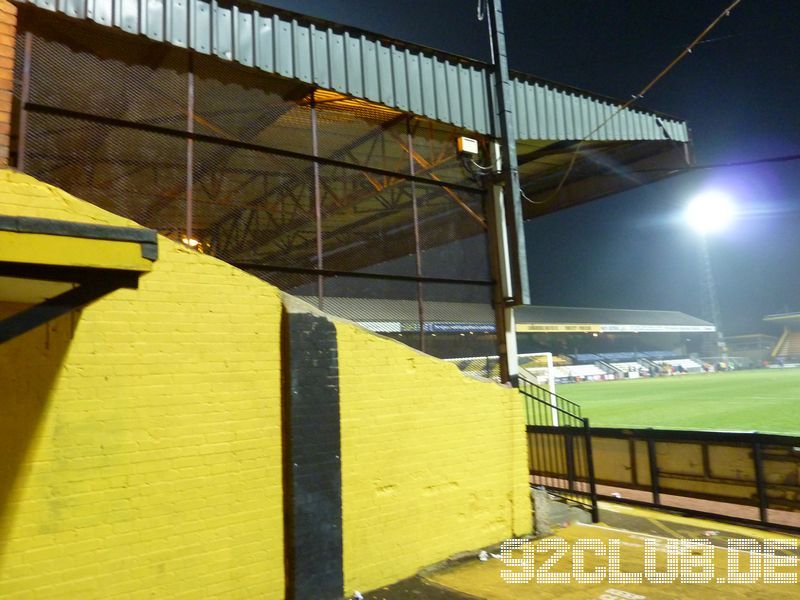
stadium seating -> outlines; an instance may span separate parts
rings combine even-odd
[[[650,351],[648,352],[643,352],[640,354],[646,358],[656,361],[657,360],[663,360],[676,359],[681,358],[679,354],[673,351]]]
[[[703,370],[701,364],[689,358],[684,358],[680,359],[662,360],[654,361],[658,364],[663,366],[668,365],[674,367],[672,368],[678,370],[681,366],[686,372],[693,373],[700,372]]]
[[[633,362],[635,363],[638,357],[637,353],[631,352],[610,352],[599,355],[602,359],[612,363],[615,362]]]
[[[577,363],[592,363],[595,361],[602,359],[601,355],[594,354],[590,353],[581,353],[575,354],[569,356]]]
[[[780,345],[773,354],[776,359],[787,360],[800,358],[800,331],[789,330],[781,340]]]
[[[622,352],[595,354],[585,353],[566,356],[557,355],[553,357],[553,377],[557,383],[605,380],[618,378],[637,377],[643,370],[651,374],[654,367],[665,368],[670,365],[676,372],[699,373],[703,371],[702,364],[697,361],[670,351],[647,351],[638,353]],[[473,357],[445,359],[456,364],[463,372],[490,378],[499,378],[500,373],[498,356],[478,357]],[[536,374],[546,371],[546,357],[536,354],[522,354],[519,361],[520,367]],[[570,357],[577,363],[580,357],[582,364],[567,364]]]
[[[579,378],[585,380],[605,379],[607,374],[607,373],[598,367],[592,364],[593,365],[573,365],[561,368],[568,372],[568,376],[577,379]]]
[[[661,360],[678,359],[682,356],[673,351],[659,350],[654,351],[632,352],[583,353],[573,354],[569,356],[577,363],[592,363],[599,360],[609,362],[634,362],[641,358],[646,358],[652,360]],[[797,348],[800,349],[800,344]]]
[[[618,370],[623,372],[627,372],[633,370],[638,371],[645,368],[640,363],[633,361],[628,361],[624,362],[614,362],[610,363],[612,367]]]

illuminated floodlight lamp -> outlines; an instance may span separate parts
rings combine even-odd
[[[723,230],[729,225],[735,215],[735,206],[729,195],[721,191],[714,190],[702,193],[694,198],[687,207],[685,217],[690,226],[701,234],[711,233]]]

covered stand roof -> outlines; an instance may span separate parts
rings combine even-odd
[[[548,306],[521,306],[514,309],[518,333],[618,332],[622,333],[649,332],[667,333],[676,332],[715,332],[714,324],[678,311],[640,310],[597,308],[579,308]],[[399,300],[337,297],[325,297],[325,311],[331,314],[354,321],[373,331],[388,333],[414,330],[419,327],[418,304],[412,300]],[[495,316],[491,305],[474,303],[426,301],[425,305],[426,317],[425,329],[432,332],[462,332],[466,331],[483,332],[494,330]],[[302,299],[313,303],[313,298]]]
[[[615,309],[571,307],[522,306],[515,310],[518,332],[558,332],[581,331],[616,332],[710,332],[716,331],[714,325],[704,320],[676,311]]]
[[[111,0],[72,0],[63,3],[52,0],[25,0],[28,4],[181,47],[337,92],[429,118],[483,134],[492,134],[497,130],[491,108],[492,69],[484,63],[360,30],[259,4],[235,3],[223,6],[214,0],[133,0],[124,3]],[[514,77],[517,129],[521,140],[581,140],[614,111],[619,102],[517,73]],[[647,111],[626,109],[591,136],[591,140],[671,140],[686,143],[689,139],[686,123]]]
[[[481,193],[454,153],[452,138],[458,131],[493,136],[497,129],[493,107],[493,72],[488,64],[258,4],[219,4],[214,0],[68,0],[27,0],[27,4],[151,40],[241,65],[248,74],[234,76],[214,67],[215,87],[198,77],[196,95],[207,94],[194,115],[195,161],[204,161],[195,168],[194,233],[214,239],[213,253],[233,263],[315,267],[315,233],[304,215],[310,170],[298,160],[313,153],[307,107],[314,102],[324,134],[316,143],[328,203],[324,207],[325,269],[355,270],[412,253],[406,195],[409,179],[392,179],[390,171],[410,171],[417,177],[423,250],[481,233]],[[687,164],[689,135],[686,123],[657,113],[628,108],[609,119],[621,102],[517,73],[513,78],[521,185],[533,202],[524,204],[527,219],[654,181]],[[162,201],[176,195],[180,165],[161,165],[162,174],[149,182],[148,170],[134,168],[141,157],[118,136],[108,134],[91,160],[105,153],[102,145],[115,145],[115,164],[108,168],[108,182],[122,176],[133,182],[111,208],[164,233],[182,231],[185,209],[135,197],[134,189]],[[160,74],[137,84],[146,110],[122,107],[109,117],[146,123],[151,132],[168,134],[186,122],[185,99],[178,95],[173,72],[181,72],[174,55],[167,51],[142,53]],[[98,98],[112,68],[80,64],[81,78],[70,77],[57,61],[35,63],[53,89],[32,94],[31,104],[46,104],[56,97],[75,113],[91,112],[73,86],[92,86]],[[94,201],[92,190],[59,178],[59,160],[81,162],[75,139],[53,137],[42,142],[40,169],[30,171]],[[433,141],[428,149],[409,148],[403,138],[409,116]],[[53,35],[72,36],[76,53],[100,43],[97,36],[62,30]],[[560,193],[554,195],[577,143],[587,139]],[[268,162],[257,160],[252,151],[261,147],[279,150],[281,156]],[[212,141],[225,138],[229,151],[205,151],[203,135]],[[380,252],[351,251],[371,238],[379,239]],[[102,111],[116,110],[117,100],[98,101]],[[86,148],[97,146],[97,134],[87,131]],[[448,182],[448,188],[425,188],[425,181]],[[364,173],[347,172],[344,164],[364,166]],[[256,90],[269,80],[271,99]],[[282,182],[265,193],[266,180]],[[108,62],[108,46],[99,54]]]

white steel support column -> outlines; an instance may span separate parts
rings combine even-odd
[[[516,387],[518,378],[518,356],[513,305],[515,294],[512,267],[512,256],[509,242],[503,181],[495,180],[492,184],[491,193],[492,205],[490,213],[490,239],[493,250],[495,277],[497,289],[494,296],[496,319],[496,331],[498,339],[498,351],[501,369],[501,378]],[[491,163],[496,174],[502,172],[502,156],[500,143],[491,142]]]

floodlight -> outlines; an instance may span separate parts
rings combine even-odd
[[[476,139],[470,138],[463,136],[457,137],[457,149],[460,154],[473,155],[478,155],[479,151],[478,141]]]
[[[719,191],[708,191],[697,196],[690,202],[686,211],[686,221],[697,231],[704,234],[722,230],[731,222],[735,212],[734,205],[731,199],[726,193]]]

